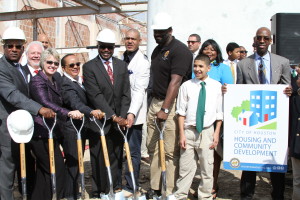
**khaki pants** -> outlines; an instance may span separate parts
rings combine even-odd
[[[178,177],[178,173],[179,155],[180,152],[178,144],[178,125],[177,120],[175,114],[175,109],[176,101],[170,106],[170,113],[166,122],[166,127],[164,133],[164,142],[166,166],[166,176],[167,192],[167,196],[175,192],[175,184]],[[159,100],[153,97],[148,113],[147,120],[148,133],[147,142],[148,152],[151,160],[150,167],[150,184],[152,189],[157,190],[161,190],[161,174],[159,154],[159,147],[158,143],[159,139],[159,132],[156,127],[154,121],[157,112],[159,112],[163,103],[163,100]]]
[[[197,162],[199,159],[200,168],[200,172],[201,180],[198,189],[198,199],[212,199],[211,191],[213,186],[213,173],[214,149],[209,149],[209,147],[213,141],[213,136],[214,130],[213,125],[208,128],[203,130],[201,134],[198,133],[195,127],[192,127],[185,129],[186,143],[186,149],[180,149],[179,179],[176,181],[177,190],[175,194],[176,199],[187,199],[188,193],[197,169]]]

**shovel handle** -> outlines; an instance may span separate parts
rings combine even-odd
[[[104,157],[105,165],[106,167],[110,167],[110,163],[108,153],[106,142],[106,139],[104,135],[101,135],[100,138],[102,146],[103,155]]]
[[[82,141],[83,140],[79,139],[77,141],[77,145],[78,149],[77,147],[78,156],[79,172],[80,173],[84,173],[83,157],[82,148]]]
[[[25,145],[24,143],[20,143],[20,156],[21,172],[21,178],[25,178],[26,176],[26,165],[25,150]]]
[[[53,175],[55,172],[55,166],[54,151],[54,144],[53,139],[50,138],[48,139],[49,151],[50,167],[50,171]]]
[[[129,172],[133,172],[133,168],[132,161],[131,157],[130,150],[128,143],[129,142],[125,142],[124,145],[125,150],[127,159],[128,167]]]
[[[161,169],[162,171],[166,171],[165,159],[164,144],[164,140],[159,140],[159,149],[160,157]]]

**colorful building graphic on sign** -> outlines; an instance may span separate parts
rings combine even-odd
[[[243,125],[248,127],[256,125],[260,123],[264,123],[276,118],[277,116],[277,92],[275,91],[258,90],[254,91],[250,91],[250,109],[248,110],[243,109],[239,115],[238,114],[238,119],[239,123]]]

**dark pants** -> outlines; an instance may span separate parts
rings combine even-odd
[[[256,172],[254,171],[243,171],[242,174],[240,187],[241,191],[241,199],[244,200],[250,200],[253,198],[255,190],[256,176]],[[270,174],[271,182],[273,189],[271,195],[273,200],[282,200],[284,199],[285,179],[285,173],[279,173],[273,172],[271,173]]]
[[[50,169],[48,145],[48,139],[43,139],[33,138],[30,143],[31,143],[32,149],[36,157],[36,176],[35,183],[32,195],[32,200],[51,200],[52,196],[52,187]],[[62,198],[63,192],[64,181],[65,173],[65,167],[64,162],[61,151],[57,142],[54,139],[54,154],[55,160],[56,182],[56,190],[58,199]]]
[[[21,186],[20,163],[20,149],[18,144],[12,141],[10,146],[0,146],[0,199],[7,200],[13,200],[13,187],[15,174],[15,170],[17,170],[18,174],[19,189],[21,193],[22,184]],[[33,158],[30,152],[30,148],[28,144],[25,145],[26,167],[26,174],[27,192],[29,199],[32,192],[34,179],[35,175],[35,163]]]
[[[65,157],[65,161],[66,169],[67,171],[65,176],[64,193],[64,197],[67,198],[72,198],[77,199],[77,196],[79,191],[78,182],[77,182],[79,175],[78,159],[77,144],[77,135],[76,131],[71,129],[72,130],[65,131],[64,133],[64,137],[62,143],[62,145]],[[82,152],[84,152],[85,140],[84,128],[81,132],[82,140]]]
[[[140,165],[141,159],[141,152],[142,132],[142,126],[144,125],[134,125],[129,129],[128,136],[128,140],[132,162],[133,167],[134,171],[135,182],[137,187],[139,186],[138,182],[139,178]],[[128,165],[126,161],[125,172],[125,178],[127,182],[125,187],[123,188],[128,191],[133,192],[133,185],[130,172],[128,170]]]
[[[108,194],[110,188],[108,176],[103,155],[102,146],[100,140],[100,136],[99,132],[89,132],[89,140],[91,157],[92,173],[92,191],[93,195],[97,195],[103,193]],[[122,136],[117,129],[111,128],[109,132],[105,135],[106,141],[110,162],[110,167],[111,171],[114,190],[121,189],[122,171],[122,165],[123,145],[124,141]]]

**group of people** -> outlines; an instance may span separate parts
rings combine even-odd
[[[220,48],[216,41],[209,39],[202,44],[199,34],[193,34],[188,37],[187,46],[172,35],[172,18],[164,13],[158,13],[153,20],[152,29],[157,45],[152,54],[150,63],[139,47],[141,40],[140,32],[132,28],[126,32],[124,40],[126,50],[121,60],[113,56],[117,41],[113,32],[108,29],[101,30],[97,37],[98,56],[83,65],[83,78],[79,75],[81,64],[75,54],[68,54],[61,58],[55,49],[44,45],[37,40],[28,44],[25,52],[27,63],[23,66],[19,64],[26,40],[24,33],[20,28],[10,27],[4,33],[2,39],[4,55],[0,60],[0,181],[0,200],[13,200],[13,183],[15,170],[19,170],[19,147],[11,138],[7,130],[6,121],[9,114],[17,109],[24,109],[31,113],[34,119],[34,130],[33,137],[26,147],[27,171],[27,181],[29,198],[33,200],[48,199],[52,198],[48,140],[48,131],[43,122],[43,116],[50,125],[57,117],[57,125],[54,130],[54,146],[57,195],[58,199],[74,200],[80,197],[78,182],[78,169],[76,132],[71,123],[71,118],[77,128],[81,126],[83,115],[86,119],[82,133],[83,140],[89,139],[92,170],[92,193],[90,198],[97,199],[110,191],[110,185],[99,135],[99,128],[95,123],[103,124],[105,119],[104,131],[112,178],[114,193],[123,192],[126,198],[132,197],[135,192],[129,170],[125,169],[126,185],[122,185],[123,146],[124,140],[119,128],[128,130],[128,140],[131,153],[135,181],[138,185],[141,157],[141,147],[143,131],[143,124],[147,125],[147,139],[146,144],[150,158],[150,183],[151,189],[148,193],[148,198],[161,195],[161,169],[159,153],[159,145],[160,133],[155,123],[165,122],[163,137],[166,169],[166,195],[173,195],[178,199],[186,199],[199,163],[201,180],[196,194],[199,199],[215,199],[219,188],[217,182],[223,151],[221,143],[223,112],[223,93],[227,91],[226,84],[291,84],[291,70],[287,59],[269,52],[268,48],[272,41],[270,29],[263,27],[258,29],[254,38],[255,53],[248,57],[245,48],[234,43],[228,43],[226,50],[229,58],[224,61]],[[241,179],[241,199],[253,199],[256,177],[256,172],[243,171]],[[271,195],[273,199],[284,199],[284,173],[270,173],[273,190]],[[288,87],[283,91],[287,96],[298,95],[297,90],[299,85],[295,84],[295,88]],[[300,199],[298,178],[295,184],[293,199]],[[299,168],[297,151],[292,165]],[[262,62],[265,68],[263,79],[259,74]],[[60,64],[63,71],[62,75],[56,72]],[[298,124],[293,122],[296,130]]]

